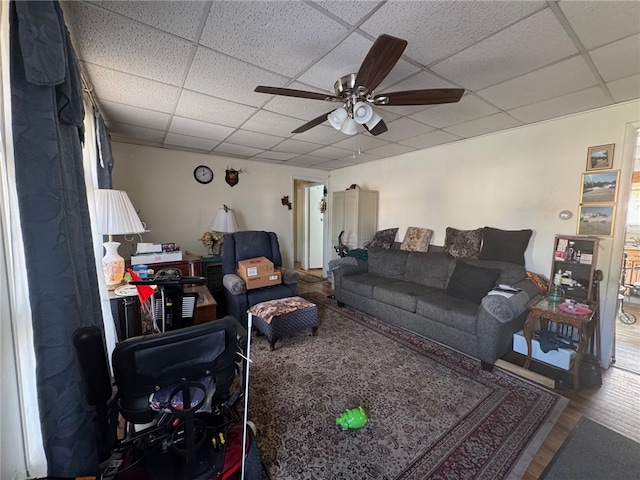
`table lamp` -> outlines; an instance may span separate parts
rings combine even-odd
[[[139,218],[126,192],[118,190],[106,189],[98,189],[96,193],[97,217],[97,232],[109,236],[109,241],[102,244],[106,251],[105,255],[102,259],[103,271],[108,290],[112,290],[121,284],[124,274],[125,261],[118,253],[119,242],[114,242],[112,236],[141,233],[145,232],[145,228]]]
[[[224,233],[233,233],[237,231],[237,227],[234,215],[232,210],[225,205],[218,210],[215,216],[210,225],[210,230],[219,232]],[[220,242],[220,253],[222,256],[222,248],[223,242]]]

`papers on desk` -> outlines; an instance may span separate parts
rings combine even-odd
[[[516,287],[511,286],[504,284],[499,284],[498,286],[493,288],[492,290],[488,292],[488,295],[499,295],[504,297],[509,298],[521,291],[521,289]]]

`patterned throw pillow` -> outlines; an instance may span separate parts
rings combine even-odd
[[[400,249],[415,252],[427,252],[433,234],[433,230],[424,228],[412,227],[408,227],[401,245]]]
[[[447,226],[444,245],[444,252],[454,257],[473,258],[478,258],[481,248],[483,227],[473,230],[459,230]]]
[[[533,272],[527,271],[526,273],[527,277],[532,281],[537,288],[540,293],[544,295],[548,294],[549,288],[549,280],[545,276]]]
[[[388,249],[393,245],[398,229],[399,228],[392,228],[376,232],[373,239],[369,245],[369,247],[380,247]]]

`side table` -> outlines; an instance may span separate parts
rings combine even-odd
[[[539,324],[540,328],[546,328],[549,321],[571,326],[578,331],[578,345],[573,370],[573,383],[574,391],[578,391],[580,387],[579,382],[579,376],[580,364],[587,351],[590,339],[598,329],[599,315],[597,302],[588,302],[591,313],[581,315],[566,313],[558,308],[558,303],[550,302],[546,297],[538,296],[529,302],[527,306],[529,313],[524,325],[524,336],[527,343],[527,358],[523,368],[529,369],[531,363],[532,347],[532,341],[535,325]],[[596,357],[601,353],[596,350]]]

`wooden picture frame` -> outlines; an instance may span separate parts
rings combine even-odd
[[[596,204],[605,203],[607,204],[616,202],[618,189],[620,169],[615,171],[583,173],[582,178],[580,198],[580,204]]]
[[[579,209],[577,235],[602,236],[613,236],[613,232],[615,219],[615,205],[580,205]]]
[[[611,169],[613,166],[613,160],[615,144],[608,144],[606,145],[602,145],[590,147],[588,149],[587,162],[586,169],[587,171]]]

